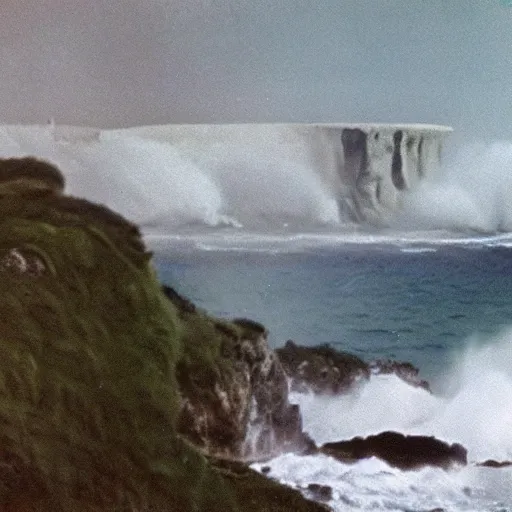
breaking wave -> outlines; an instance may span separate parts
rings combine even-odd
[[[0,130],[0,153],[3,157],[30,155],[46,158],[60,166],[66,175],[70,192],[108,205],[141,225],[146,233],[170,233],[187,230],[202,230],[214,227],[229,227],[238,231],[269,232],[284,230],[292,232],[314,232],[320,230],[336,233],[352,232],[358,229],[340,210],[338,202],[339,186],[329,174],[330,170],[312,164],[311,155],[303,148],[308,141],[302,136],[284,132],[279,139],[240,137],[236,140],[217,140],[205,149],[197,141],[185,140],[176,145],[164,140],[152,140],[122,131],[105,132],[75,128],[61,128],[58,137],[54,127],[5,127]],[[476,231],[488,234],[500,231],[512,231],[512,212],[509,199],[512,195],[512,144],[501,142],[488,145],[479,144],[461,148],[445,165],[441,174],[425,181],[405,196],[403,207],[392,222],[392,229],[405,232],[416,230]]]
[[[440,175],[426,180],[405,197],[403,208],[395,220],[395,225],[402,228],[431,229],[470,230],[484,233],[507,232],[512,231],[512,142],[495,142],[489,144],[477,143],[460,147],[445,164]]]
[[[497,470],[477,467],[474,463],[485,459],[512,460],[512,410],[512,329],[483,345],[475,343],[454,365],[442,386],[443,393],[433,395],[421,388],[412,387],[393,375],[373,376],[367,384],[348,395],[340,397],[321,397],[310,394],[292,393],[291,399],[300,405],[304,420],[304,427],[318,444],[393,430],[408,434],[433,435],[442,440],[462,443],[468,450],[469,466],[448,472],[435,468],[425,468],[417,471],[403,472],[373,458],[353,464],[343,464],[325,456],[304,457],[287,454],[267,463],[271,468],[271,475],[290,485],[304,489],[312,483],[330,486],[333,490],[333,500],[329,503],[338,511],[358,510],[428,511],[438,507],[444,510],[465,511],[512,511],[512,469]]]

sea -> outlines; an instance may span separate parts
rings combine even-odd
[[[301,345],[327,344],[369,360],[387,358],[413,363],[430,383],[433,393],[411,386],[393,375],[375,376],[349,394],[337,397],[291,392],[291,401],[300,405],[305,429],[318,444],[393,430],[407,434],[431,435],[445,441],[460,443],[468,449],[468,466],[447,471],[431,467],[405,473],[373,458],[346,465],[324,455],[305,456],[286,454],[252,467],[270,466],[269,476],[308,494],[308,484],[328,485],[333,495],[327,503],[336,511],[395,511],[399,512],[456,511],[512,512],[512,468],[493,469],[475,465],[488,459],[512,461],[512,142],[494,141],[461,144],[449,151],[441,173],[409,193],[392,223],[380,228],[354,224],[337,210],[336,199],[313,169],[291,157],[295,150],[225,143],[205,149],[201,159],[190,160],[187,147],[125,135],[97,132],[90,136],[55,137],[54,127],[6,127],[0,130],[1,156],[37,155],[58,164],[66,175],[71,192],[107,204],[141,225],[160,279],[214,315],[226,318],[247,317],[263,323],[269,331],[269,344],[276,349],[290,339]]]

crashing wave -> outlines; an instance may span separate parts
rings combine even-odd
[[[399,209],[406,195],[428,176],[437,174],[441,144],[448,128],[424,125],[298,125],[290,124],[207,125],[167,125],[119,130],[100,130],[92,128],[51,126],[5,126],[0,129],[1,156],[33,155],[47,159],[67,170],[67,180],[72,193],[111,205],[140,224],[145,231],[170,232],[199,225],[206,227],[231,227],[248,230],[290,230],[317,229],[322,226],[337,230],[353,223],[367,222],[379,225],[388,224],[395,211]]]

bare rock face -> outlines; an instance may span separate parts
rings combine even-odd
[[[299,346],[289,339],[284,347],[277,349],[276,352],[290,381],[291,391],[304,392],[312,391],[318,394],[341,394],[349,392],[354,386],[369,379],[371,375],[394,374],[410,385],[430,391],[429,383],[419,377],[419,370],[410,363],[387,360],[379,360],[367,363],[358,357],[348,353],[336,350],[328,345],[312,347]]]
[[[387,359],[389,360],[380,360],[372,361],[369,365],[371,373],[376,375],[387,374],[394,374],[410,385],[414,387],[422,388],[431,393],[430,384],[426,380],[419,378],[419,370],[409,362],[404,362],[394,361]]]
[[[288,402],[288,386],[285,372],[276,354],[268,346],[266,329],[259,323],[245,319],[236,319],[231,322],[215,319],[207,315],[173,289],[167,286],[164,293],[178,309],[184,333],[184,355],[177,366],[177,378],[181,396],[181,410],[178,424],[179,432],[208,454],[223,457],[251,460],[290,450],[305,450],[310,442],[302,430],[302,422],[299,407]]]
[[[310,497],[316,501],[330,501],[333,497],[333,490],[331,486],[312,483],[307,486],[307,493]]]
[[[494,468],[497,469],[504,468],[512,466],[512,461],[497,461],[493,459],[490,459],[480,463],[475,464],[480,467]]]
[[[347,392],[354,384],[362,379],[366,380],[369,376],[369,369],[367,364],[359,358],[350,354],[338,351],[326,345],[318,347],[307,347],[299,346],[289,339],[284,347],[277,349],[276,352],[287,375],[290,379],[290,386],[292,390],[301,392],[311,390],[316,393],[322,393],[335,394]]]
[[[455,465],[467,465],[467,451],[462,445],[455,443],[450,445],[433,437],[421,436],[408,436],[395,432],[384,432],[376,435],[364,438],[356,437],[350,440],[324,444],[319,451],[345,463],[349,463],[372,457],[376,457],[385,461],[391,466],[404,470],[412,470],[427,466],[435,466],[446,470]]]

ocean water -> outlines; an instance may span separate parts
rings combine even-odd
[[[448,152],[440,175],[430,176],[405,196],[402,207],[385,230],[352,224],[338,208],[336,192],[318,167],[313,166],[304,141],[285,131],[277,140],[271,133],[252,138],[250,126],[244,137],[226,140],[213,137],[210,145],[190,138],[177,143],[140,136],[138,129],[129,133],[50,126],[0,126],[0,155],[4,157],[35,155],[57,164],[65,174],[68,192],[107,205],[140,225],[152,250],[161,279],[212,313],[224,317],[244,316],[264,323],[270,331],[269,343],[276,348],[289,339],[308,345],[328,343],[368,359],[386,357],[413,362],[431,383],[434,394],[411,387],[393,376],[376,377],[356,392],[336,399],[294,393],[291,398],[301,406],[306,431],[319,443],[390,430],[436,436],[450,442],[460,442],[469,450],[469,466],[449,472],[431,468],[402,473],[373,458],[348,466],[323,456],[303,457],[287,454],[269,462],[272,477],[301,489],[312,483],[331,485],[335,493],[330,505],[336,510],[423,512],[432,510],[512,512],[512,469],[477,468],[473,463],[487,459],[512,460],[512,142],[501,141],[461,144]]]
[[[428,377],[439,377],[469,343],[482,343],[512,322],[512,249],[503,247],[431,246],[397,246],[393,244],[348,244],[335,248],[319,248],[290,253],[282,252],[212,250],[193,253],[157,254],[156,263],[162,281],[177,288],[200,306],[221,317],[245,316],[261,322],[269,329],[271,346],[280,347],[289,339],[308,346],[327,343],[366,358],[389,357],[412,362]]]
[[[434,394],[410,386],[394,376],[373,377],[363,388],[343,397],[321,397],[293,392],[291,400],[301,405],[305,428],[318,444],[378,433],[389,429],[411,434],[434,435],[448,442],[460,442],[468,449],[469,467],[448,472],[431,468],[405,473],[374,459],[347,466],[325,456],[304,457],[288,454],[269,462],[272,477],[304,490],[311,482],[333,487],[334,499],[329,503],[337,510],[364,510],[425,511],[434,509],[503,512],[512,510],[512,470],[480,468],[473,465],[480,460],[512,460],[512,327],[512,251],[502,239],[462,239],[451,243],[423,242],[354,243],[310,247],[262,243],[222,245],[202,242],[194,249],[176,250],[176,244],[158,243],[156,262],[160,278],[212,313],[224,317],[245,316],[262,322],[270,331],[270,344],[277,348],[289,338],[306,345],[328,343],[366,359],[391,358],[413,362],[432,385]]]

